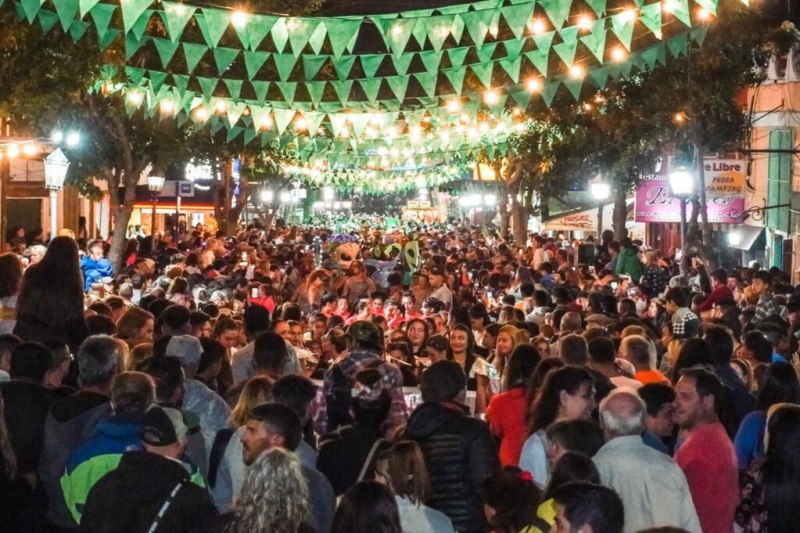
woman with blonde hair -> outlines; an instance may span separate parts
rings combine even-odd
[[[496,341],[494,358],[490,361],[494,366],[501,377],[504,375],[505,366],[508,359],[516,346],[519,342],[518,330],[515,326],[509,325],[503,325],[500,329],[497,335]]]
[[[298,458],[292,453],[278,447],[265,452],[249,467],[229,523],[223,530],[227,533],[310,533],[314,531],[312,515],[309,506],[309,488]]]
[[[442,533],[455,532],[451,520],[444,514],[425,505],[431,496],[431,488],[428,474],[421,449],[415,441],[402,440],[380,455],[376,467],[375,480],[388,486],[394,493],[398,508],[403,531]]]
[[[125,361],[125,371],[136,371],[139,364],[146,359],[153,355],[153,343],[141,343],[130,350],[130,351]]]
[[[246,383],[236,405],[232,411],[229,420],[229,428],[220,430],[216,435],[209,458],[208,483],[213,501],[219,512],[227,512],[231,507],[236,497],[241,491],[245,476],[246,469],[242,459],[242,447],[241,437],[244,432],[244,426],[248,419],[253,408],[270,400],[271,396],[272,381],[266,377],[254,377]]]
[[[117,331],[116,338],[125,341],[131,349],[138,345],[144,343],[152,343],[154,339],[153,335],[155,322],[153,314],[145,310],[138,307],[130,307],[122,316],[117,323]]]

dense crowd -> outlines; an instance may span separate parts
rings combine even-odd
[[[709,533],[798,531],[800,502],[800,392],[797,349],[800,336],[800,294],[786,273],[756,265],[711,269],[699,257],[685,258],[684,264],[629,239],[578,243],[533,234],[526,243],[510,244],[458,220],[447,227],[361,228],[344,235],[313,227],[245,228],[234,235],[211,234],[199,224],[179,236],[132,237],[116,272],[106,257],[109,243],[58,236],[46,246],[16,239],[0,259],[0,508],[2,531],[360,533],[494,533],[687,531]]]

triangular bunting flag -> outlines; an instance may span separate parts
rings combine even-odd
[[[254,131],[259,132],[269,128],[266,127],[273,122],[270,116],[270,109],[251,105],[250,110]]]
[[[412,31],[412,35],[415,39],[418,44],[419,48],[424,48],[427,36],[427,32],[425,26],[423,22],[426,19],[422,18],[419,18]]]
[[[243,84],[243,80],[226,79],[222,79],[227,88],[231,99],[239,99],[241,91]]]
[[[366,77],[372,79],[380,66],[385,56],[380,54],[366,54],[359,56],[362,68]]]
[[[609,68],[603,66],[594,68],[589,71],[590,76],[599,89],[605,89],[609,75]]]
[[[273,58],[275,62],[280,81],[287,81],[297,62],[297,57],[290,54],[274,54]]]
[[[429,97],[434,98],[435,96],[437,82],[438,76],[438,72],[432,73],[420,73],[414,74],[414,76],[425,92]]]
[[[180,95],[183,95],[187,90],[190,77],[186,75],[172,74],[173,85],[174,85]]]
[[[327,59],[327,56],[313,55],[304,54],[302,57],[304,76],[306,80],[313,80]]]
[[[55,25],[59,23],[60,19],[58,15],[50,11],[44,10],[39,10],[38,17],[39,23],[43,33],[48,33]],[[2,2],[0,2],[0,6],[2,6]]]
[[[660,3],[656,3],[642,6],[640,13],[640,19],[643,25],[656,35],[660,35],[662,19],[662,7]]]
[[[188,22],[194,15],[196,8],[186,4],[163,1],[162,4],[164,8],[163,15],[164,21],[167,28],[170,39],[175,42],[179,40]]]
[[[331,44],[333,55],[337,58],[342,55],[350,42],[357,34],[361,25],[361,18],[355,18],[351,19],[343,18],[330,18],[324,20],[324,25],[326,26],[328,38]]]
[[[611,16],[612,28],[613,33],[615,34],[623,46],[630,51],[630,46],[633,34],[635,20],[631,20],[627,13],[623,12],[616,15]]]
[[[166,69],[169,63],[180,45],[180,42],[174,42],[168,39],[154,37],[153,41],[160,58],[162,66]]]
[[[282,95],[285,101],[290,104],[294,103],[294,98],[297,86],[297,82],[275,82]]]
[[[228,69],[239,54],[239,51],[232,48],[218,48],[214,50],[214,61],[217,65],[217,71],[221,77]]]
[[[208,49],[206,45],[191,43],[183,43],[183,50],[187,65],[187,72],[191,74],[202,59]]]
[[[120,4],[122,13],[123,25],[125,32],[129,32],[130,30],[153,2],[153,0],[120,0]]]
[[[247,29],[251,51],[252,50],[256,51],[264,39],[271,31],[278,19],[278,17],[266,15],[251,15],[248,19]]]
[[[258,101],[263,103],[266,99],[266,96],[269,90],[270,82],[264,81],[255,81],[251,80],[250,83],[252,87]]]
[[[325,41],[326,33],[327,29],[325,25],[320,23],[317,26],[308,41],[308,44],[311,48],[315,54],[319,54],[321,51]]]
[[[504,41],[503,44],[506,50],[506,58],[512,58],[521,55],[522,48],[526,41],[525,38],[521,40],[512,40]]]
[[[562,81],[563,84],[569,91],[577,102],[580,98],[580,95],[583,83],[582,79],[569,78]]]
[[[228,129],[226,141],[229,144],[240,135],[244,132],[243,128],[236,126]]]
[[[327,81],[317,81],[315,82],[305,82],[306,88],[308,92],[312,102],[317,106],[322,100]]]
[[[289,38],[289,32],[287,27],[285,18],[278,18],[275,22],[271,29],[270,33],[274,44],[279,53],[283,53],[284,50]]]
[[[397,74],[402,75],[407,74],[410,64],[414,57],[414,54],[409,53],[396,57],[391,57]]]
[[[601,63],[604,61],[605,44],[606,38],[605,19],[598,19],[592,22],[592,28],[589,34],[580,37],[580,41],[584,44]]]
[[[691,34],[691,38],[700,46],[702,46],[709,29],[709,24],[702,24],[692,29]]]
[[[658,62],[659,58],[661,54],[662,50],[660,46],[651,46],[646,49],[641,51],[641,57],[646,66],[648,70],[653,70]]]
[[[606,4],[607,0],[585,0],[585,1],[598,17],[604,17],[606,9]],[[656,4],[659,5],[660,10],[660,4]]]
[[[89,13],[101,0],[79,0],[79,11],[81,19],[85,17],[87,13]]]
[[[450,34],[450,30],[454,16],[452,15],[441,15],[443,16],[438,16],[421,19],[427,34],[427,37],[435,51],[440,51],[445,41]]]
[[[271,54],[269,52],[253,51],[254,52],[244,51],[244,60],[249,80],[255,78],[258,72]]]
[[[245,146],[249,145],[255,138],[257,134],[256,132],[251,129],[248,128],[244,130],[243,137],[243,142]]]
[[[559,87],[561,81],[551,81],[553,82],[546,83],[540,92],[540,94],[546,106],[550,107]]]
[[[332,81],[331,83],[335,91],[340,102],[344,106],[346,106],[349,100],[350,89],[352,88],[353,82],[352,80],[346,80],[342,81]]]
[[[451,49],[447,51],[452,67],[458,67],[463,65],[465,60],[466,56],[470,49],[469,47],[463,47],[461,48],[457,48]]]
[[[717,6],[718,0],[696,0],[697,4],[702,8],[706,9],[710,14],[716,15],[717,11]]]
[[[492,85],[491,83],[492,77],[493,63],[489,62],[490,63],[470,65],[470,67],[474,73],[483,84],[486,89],[490,89]]]
[[[231,21],[232,11],[213,8],[203,8],[203,17],[196,18],[203,34],[208,40],[207,44],[212,48],[216,48],[222,36],[227,29]]]
[[[456,44],[460,43],[465,28],[465,24],[463,20],[460,16],[454,16],[450,29],[450,32]],[[444,13],[444,9],[440,9],[441,12]]]
[[[561,29],[569,14],[572,2],[566,2],[563,0],[540,0],[539,5],[541,5],[552,24],[557,29]]]
[[[136,67],[126,66],[125,69],[126,75],[129,81],[133,85],[139,85],[146,73],[146,70],[141,68]]]
[[[409,80],[409,75],[401,75],[385,78],[391,89],[396,96],[399,101],[404,101]]]
[[[154,11],[152,10],[145,10],[145,12],[141,15],[137,21],[130,30],[130,33],[134,35],[136,39],[141,40],[144,38],[144,34],[148,26],[151,17]]]
[[[129,33],[126,35],[125,42],[126,60],[130,60],[146,41],[145,39],[139,40],[133,35]]]
[[[375,78],[371,79],[366,79],[358,80],[360,85],[366,96],[368,101],[373,104],[377,101],[379,92],[381,87],[382,79],[380,78]]]
[[[670,14],[683,23],[687,27],[692,27],[691,19],[691,15],[689,9],[689,0],[674,0],[671,5],[672,9],[671,8]]]
[[[148,75],[153,93],[158,93],[167,79],[168,74],[164,72],[154,71],[148,71]]]
[[[466,67],[457,67],[459,68],[449,69],[444,71],[444,72],[454,89],[455,94],[461,94],[463,88],[463,84],[466,71]]]
[[[346,80],[352,68],[356,58],[356,56],[343,56],[339,58],[332,58],[333,65],[337,73],[337,77],[341,80]]]
[[[196,78],[201,88],[201,92],[206,100],[210,100],[213,95],[216,88],[218,82],[218,78],[210,78],[197,76]]]
[[[549,51],[556,33],[555,31],[550,31],[541,34],[534,37],[534,41],[538,50],[549,54]]]
[[[494,15],[494,11],[490,9],[485,9],[480,11],[474,11],[460,14],[460,18],[463,20],[466,29],[477,48],[482,46],[492,21]]]
[[[302,52],[316,28],[320,23],[317,19],[301,18],[289,18],[286,26],[289,31],[289,38],[294,56],[298,57]]]
[[[240,118],[247,106],[242,103],[227,102],[227,108],[226,117],[230,126],[234,126],[238,122]],[[243,83],[240,80],[239,83]]]
[[[673,57],[677,58],[683,55],[688,44],[688,35],[685,33],[681,33],[669,39],[666,43],[667,47],[673,56]]]
[[[533,14],[535,6],[535,2],[525,2],[519,4],[502,7],[500,10],[509,28],[517,39],[522,39],[524,31],[528,22]]]
[[[112,18],[117,8],[114,5],[101,3],[93,7],[91,11],[91,17],[93,20],[97,31],[98,39],[104,38],[109,27]]]
[[[559,33],[562,39],[562,43],[557,44],[553,46],[554,50],[562,60],[568,68],[572,67],[577,48],[579,27],[577,26],[571,26],[561,29]]]
[[[316,135],[319,128],[326,115],[323,113],[311,111],[303,112],[303,115],[307,122],[308,126],[309,135],[314,136]],[[311,145],[312,149],[315,146]]]
[[[388,48],[394,56],[398,56],[404,53],[406,45],[417,22],[416,18],[407,19],[399,18],[393,19],[377,19],[383,31],[384,38]]]
[[[517,105],[522,109],[523,113],[526,111],[530,104],[533,94],[526,90],[518,91],[511,94]]]
[[[29,24],[32,24],[36,18],[39,11],[45,0],[20,0],[20,4]]]
[[[98,36],[98,45],[101,51],[106,50],[117,38],[121,34],[121,30],[111,29],[107,30],[103,36]]]
[[[67,31],[71,25],[77,14],[79,9],[79,5],[78,0],[60,0],[54,3],[56,12],[57,13],[63,29]]]
[[[511,59],[504,59],[499,61],[499,63],[509,76],[514,83],[519,83],[519,76],[521,64],[522,57],[518,55]]]
[[[428,72],[431,73],[438,72],[443,53],[444,52],[432,50],[430,51],[419,52],[419,57]]]
[[[343,129],[347,126],[348,118],[349,118],[346,114],[340,113],[332,113],[327,115],[328,116],[332,131],[335,137],[342,137]]]
[[[481,63],[486,63],[492,61],[496,50],[499,43],[494,43],[488,43],[482,46],[477,48],[477,54]]]

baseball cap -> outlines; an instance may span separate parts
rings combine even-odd
[[[203,350],[202,345],[199,339],[190,335],[180,335],[171,337],[165,351],[165,355],[175,357],[181,360],[182,364],[186,365],[199,364]]]
[[[187,437],[195,432],[198,427],[197,419],[189,413],[173,407],[167,406],[153,405],[146,411],[142,424],[142,440],[147,444],[160,447],[169,445]]]

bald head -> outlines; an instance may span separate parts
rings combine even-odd
[[[645,428],[646,405],[633,389],[622,387],[614,390],[601,402],[599,407],[601,424],[608,440],[624,436],[641,435]]]

